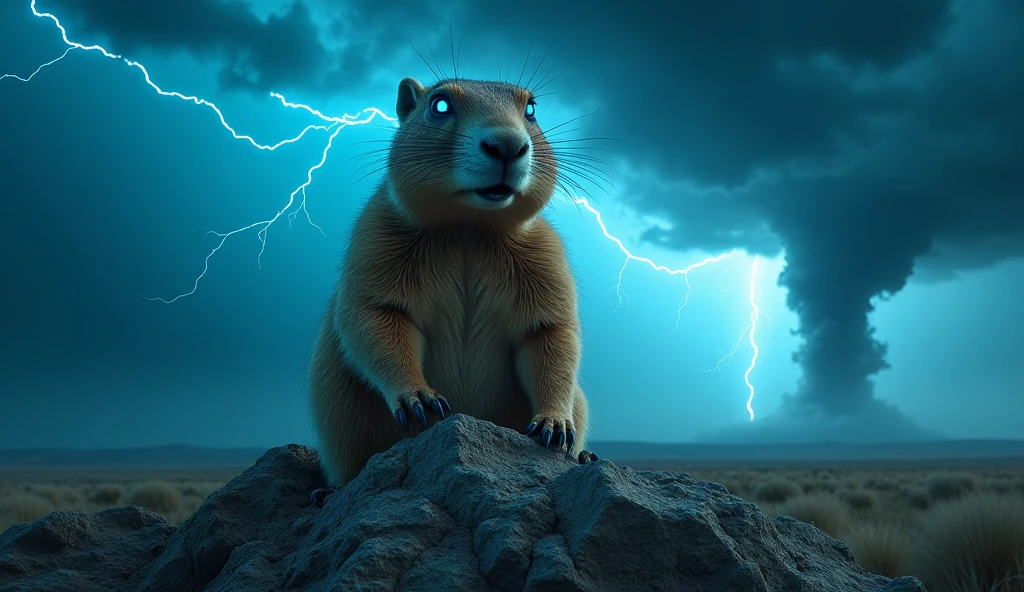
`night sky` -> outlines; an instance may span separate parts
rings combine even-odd
[[[1017,0],[835,0],[643,2],[577,1],[552,3],[375,1],[38,0],[36,9],[57,15],[71,39],[141,62],[159,87],[213,101],[237,132],[271,145],[322,121],[306,112],[283,107],[271,91],[336,117],[374,107],[393,116],[399,79],[435,80],[412,46],[451,71],[454,44],[460,75],[476,78],[554,77],[539,94],[537,117],[544,129],[572,120],[563,138],[587,137],[609,178],[581,183],[609,229],[634,254],[676,269],[737,248],[736,256],[692,271],[686,308],[686,280],[632,260],[622,276],[622,304],[615,289],[625,256],[586,210],[558,198],[546,212],[566,241],[578,284],[585,339],[582,384],[592,405],[592,440],[845,441],[1019,437],[1024,418],[1020,377],[1024,323],[1024,3]],[[314,171],[303,211],[294,206],[266,231],[265,250],[256,228],[230,236],[193,292],[169,304],[161,302],[191,291],[221,233],[274,217],[320,159],[330,133],[320,129],[271,152],[232,137],[210,107],[155,93],[137,67],[78,48],[28,81],[0,79],[0,193],[3,203],[0,369],[0,448],[137,446],[177,443],[210,446],[268,446],[291,442],[314,443],[306,399],[306,364],[356,214],[381,178],[358,159],[391,136],[395,125],[382,117],[338,132],[324,166]],[[25,78],[67,49],[53,20],[33,16],[28,0],[0,2],[0,71]],[[753,422],[746,411],[750,278],[755,255],[760,257],[753,291],[760,310]]]

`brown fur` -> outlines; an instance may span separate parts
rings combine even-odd
[[[401,124],[389,149],[387,174],[359,216],[341,271],[339,286],[329,302],[311,364],[311,400],[324,471],[331,485],[342,486],[359,472],[371,456],[422,430],[412,413],[408,417],[412,432],[405,432],[393,414],[422,396],[430,423],[440,419],[428,405],[436,395],[446,397],[455,413],[465,413],[521,432],[532,421],[556,429],[552,448],[558,446],[557,429],[575,429],[577,452],[584,447],[587,424],[587,403],[576,381],[582,348],[574,282],[560,237],[539,213],[551,198],[558,172],[551,148],[536,124],[523,117],[530,92],[510,84],[445,80],[427,89],[411,78],[399,85],[398,112]],[[479,134],[504,132],[528,133],[532,147],[529,178],[515,193],[512,203],[498,210],[474,207],[467,187],[461,187],[457,167],[472,167]],[[455,104],[455,117],[440,122],[426,117],[432,92],[444,88]]]

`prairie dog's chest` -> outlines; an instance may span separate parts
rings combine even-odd
[[[520,311],[518,286],[522,280],[521,270],[506,247],[498,241],[463,235],[448,235],[429,238],[407,262],[414,280],[414,297],[410,299],[410,312],[416,325],[430,338],[467,343],[496,340],[501,341],[514,340],[526,331],[528,321]]]

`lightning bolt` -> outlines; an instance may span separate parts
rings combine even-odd
[[[683,275],[687,290],[678,310],[680,314],[688,302],[691,291],[688,274],[695,269],[733,257],[739,252],[735,249],[729,252],[707,258],[686,268],[674,269],[658,264],[649,258],[637,256],[630,252],[621,240],[610,233],[607,228],[599,211],[594,208],[586,199],[577,197],[573,200],[593,214],[604,236],[611,241],[615,243],[626,257],[623,265],[619,272],[616,287],[620,307],[625,296],[628,305],[628,296],[621,288],[623,275],[630,261],[644,262],[656,271],[660,271],[672,275]],[[677,314],[677,327],[679,320],[679,314]]]
[[[62,39],[68,47],[61,56],[38,67],[31,75],[24,77],[6,73],[0,79],[11,78],[27,83],[43,69],[62,60],[73,50],[94,51],[110,59],[119,60],[143,73],[145,82],[159,95],[176,98],[209,108],[216,114],[222,126],[236,139],[246,141],[257,149],[273,151],[285,145],[298,142],[309,132],[315,130],[331,132],[319,161],[307,170],[306,180],[291,193],[286,204],[269,219],[255,222],[228,232],[207,232],[221,239],[205,257],[203,271],[195,278],[191,290],[168,299],[158,297],[145,299],[170,303],[195,293],[200,282],[209,269],[210,260],[224,245],[231,236],[255,229],[262,245],[257,258],[257,267],[261,267],[261,258],[266,249],[267,230],[284,215],[288,213],[289,226],[299,213],[304,212],[311,225],[323,232],[312,220],[306,208],[306,189],[312,182],[313,173],[323,166],[339,132],[346,127],[370,123],[376,116],[393,122],[398,120],[373,107],[362,110],[363,117],[345,114],[341,117],[330,117],[306,105],[287,101],[285,97],[277,93],[269,93],[285,107],[305,111],[318,118],[325,123],[307,125],[298,135],[272,144],[262,144],[249,135],[239,134],[227,121],[222,111],[211,101],[173,91],[165,91],[153,82],[148,71],[142,64],[113,53],[98,45],[86,45],[70,40],[64,27],[54,14],[37,11],[36,0],[31,0],[30,7],[34,17],[52,20],[61,33]],[[294,211],[290,212],[299,194],[302,198]]]
[[[755,394],[755,388],[748,378],[755,368],[759,352],[759,348],[755,340],[755,334],[760,317],[764,316],[765,320],[769,323],[768,327],[771,331],[770,319],[756,304],[755,280],[760,256],[754,256],[751,268],[748,290],[748,300],[751,307],[751,314],[749,323],[743,330],[732,345],[729,351],[721,358],[717,362],[713,368],[704,370],[705,373],[718,372],[721,376],[721,366],[725,363],[729,363],[740,347],[744,336],[749,336],[749,342],[753,352],[750,364],[744,375],[744,381],[749,390],[749,396],[747,401],[746,408],[750,416],[751,422],[754,418],[754,412],[751,405]]]
[[[760,316],[761,312],[755,300],[755,279],[759,260],[759,256],[755,256],[752,265],[749,286],[749,302],[752,309],[750,318],[749,333],[749,342],[753,351],[750,364],[744,375],[744,380],[749,390],[749,395],[746,406],[752,422],[754,418],[754,412],[751,405],[755,395],[755,388],[749,379],[751,372],[755,369],[757,360],[759,353],[759,349],[755,340],[755,334],[757,327],[757,322]]]
[[[709,257],[683,268],[673,269],[659,264],[648,258],[635,255],[625,246],[623,242],[608,231],[600,213],[585,198],[574,198],[575,203],[581,205],[593,215],[603,234],[607,239],[615,243],[626,258],[619,272],[615,289],[621,306],[624,295],[628,304],[628,296],[622,289],[623,274],[630,261],[638,261],[649,265],[652,269],[672,275],[682,275],[685,281],[686,292],[677,311],[676,328],[678,327],[682,311],[687,304],[692,290],[689,280],[689,273],[696,269],[734,257],[739,253],[735,250]],[[746,405],[751,421],[755,418],[752,403],[755,393],[755,388],[749,379],[750,373],[754,370],[759,353],[754,335],[761,312],[755,301],[755,280],[759,256],[754,256],[749,282],[749,302],[752,309],[749,324],[741,333],[726,356],[720,359],[714,368],[704,372],[721,371],[721,364],[732,357],[738,351],[744,335],[748,335],[753,352],[749,368],[744,375],[744,380],[749,390],[749,396]],[[730,269],[740,264],[736,263]]]
[[[393,122],[398,120],[373,107],[366,108],[357,115],[329,116],[308,105],[290,102],[282,94],[271,92],[270,96],[287,108],[305,111],[323,123],[306,125],[296,136],[271,144],[262,144],[251,136],[238,133],[227,121],[222,111],[212,102],[202,98],[162,89],[152,80],[148,71],[142,64],[113,53],[98,45],[86,45],[70,40],[64,27],[54,14],[37,11],[36,0],[31,0],[30,7],[34,17],[51,20],[60,32],[63,41],[67,47],[62,55],[37,67],[30,75],[24,77],[13,74],[2,74],[0,81],[9,78],[23,82],[29,82],[44,69],[62,60],[75,50],[99,53],[109,59],[119,60],[142,73],[145,83],[161,96],[175,98],[208,108],[216,114],[220,123],[235,139],[245,141],[257,149],[273,151],[285,145],[297,142],[311,131],[329,132],[326,144],[317,163],[307,170],[305,181],[293,190],[284,206],[271,217],[227,232],[208,232],[220,239],[205,258],[202,272],[195,278],[191,290],[168,299],[158,297],[146,299],[170,303],[195,293],[201,280],[208,272],[211,258],[220,250],[229,238],[237,234],[256,229],[262,245],[256,259],[259,266],[266,247],[266,239],[269,228],[286,214],[289,226],[300,213],[305,213],[307,221],[322,233],[322,229],[313,222],[306,207],[306,189],[312,184],[313,174],[325,164],[334,141],[342,129],[355,125],[365,125],[378,117]],[[593,215],[605,237],[616,244],[625,257],[615,289],[619,300],[616,310],[628,296],[622,289],[623,275],[630,261],[645,263],[654,270],[672,275],[683,275],[686,291],[677,311],[676,326],[693,290],[688,279],[691,271],[734,257],[738,254],[737,250],[708,257],[684,268],[673,269],[632,253],[621,240],[609,232],[599,212],[584,198],[574,197],[573,201],[587,210]],[[754,369],[759,351],[754,336],[761,311],[755,303],[754,284],[758,260],[756,255],[751,271],[749,299],[752,308],[750,324],[741,334],[727,356],[719,360],[718,369],[724,360],[736,353],[744,334],[748,334],[753,353],[749,367],[744,375],[744,380],[749,390],[749,396],[746,407],[752,421],[755,415],[751,406],[756,389],[748,378]]]

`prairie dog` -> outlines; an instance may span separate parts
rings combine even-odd
[[[340,488],[357,474],[371,457],[454,411],[537,436],[541,445],[581,451],[579,461],[597,460],[585,447],[588,404],[577,382],[581,345],[575,285],[561,239],[540,213],[551,198],[559,172],[552,148],[539,127],[536,102],[530,90],[505,83],[446,78],[426,88],[412,77],[400,82],[397,102],[398,128],[388,150],[386,175],[360,213],[341,267],[339,285],[328,303],[310,367],[311,407],[320,444],[320,460],[329,485]]]

